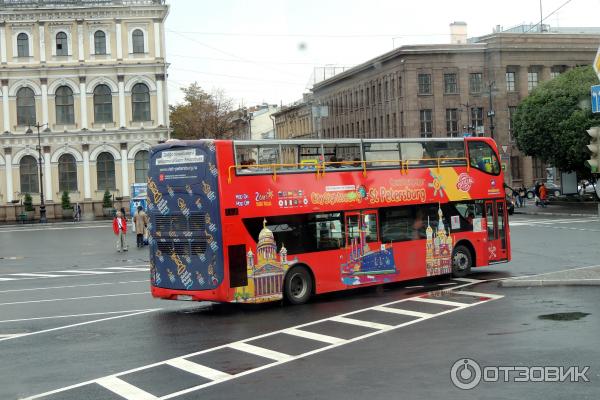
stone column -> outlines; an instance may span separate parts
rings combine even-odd
[[[12,152],[10,147],[4,148],[5,158],[5,165],[6,187],[6,202],[11,203],[13,199],[14,189],[13,190],[12,169]]]
[[[84,61],[84,42],[83,21],[79,20],[77,23],[78,45],[78,59],[80,62]]]
[[[122,184],[122,197],[130,197],[129,186],[128,168],[127,149],[127,143],[121,143],[121,162]]]
[[[163,83],[165,78],[164,74],[156,74],[156,88],[157,110],[157,126],[165,126],[164,119],[164,98]]]
[[[162,39],[161,30],[161,19],[155,19],[154,22],[154,42],[155,54],[155,58],[160,58],[162,57],[161,52],[161,37]]]
[[[119,127],[124,128],[127,126],[126,121],[126,113],[125,96],[124,79],[124,75],[118,75],[118,88],[119,94],[118,92],[119,108]]]
[[[3,106],[3,118],[4,122],[3,126],[4,128],[4,132],[10,132],[11,128],[10,127],[10,115],[9,100],[9,96],[8,79],[3,79],[1,82],[2,86]]]
[[[91,200],[91,188],[90,165],[89,144],[82,144],[83,156],[83,171],[84,193],[84,200]]]
[[[122,28],[121,21],[117,19],[116,21],[115,30],[116,48],[117,60],[122,60],[123,56],[122,41]]]
[[[43,158],[44,166],[44,174],[45,196],[45,200],[51,202],[53,201],[53,194],[51,168],[51,161],[50,146],[43,146],[43,150],[44,160]]]
[[[48,124],[49,120],[48,103],[48,93],[47,78],[40,78],[41,86],[41,91],[42,113],[42,124]],[[51,128],[47,125],[45,129]]]
[[[6,52],[7,46],[6,33],[5,28],[5,24],[4,22],[0,22],[0,60],[2,64],[6,64],[7,60],[7,50]]]
[[[87,98],[86,91],[86,76],[79,76],[80,96],[80,111],[81,129],[86,130],[88,129],[87,106],[86,102]]]
[[[40,23],[39,28],[40,44],[39,48],[40,56],[40,62],[45,64],[46,60],[46,56],[45,39],[45,28],[44,23]]]

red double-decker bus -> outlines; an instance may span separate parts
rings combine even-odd
[[[503,177],[495,142],[490,138],[471,137],[442,139],[349,139],[333,141],[302,140],[284,141],[171,141],[153,148],[150,155],[149,190],[151,288],[154,297],[169,299],[251,303],[286,299],[292,303],[303,303],[315,294],[444,274],[464,277],[474,268],[510,260],[510,245]]]

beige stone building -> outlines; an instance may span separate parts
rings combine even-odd
[[[277,136],[282,138],[305,137],[341,138],[350,137],[440,137],[461,136],[465,134],[491,136],[497,141],[508,184],[529,186],[535,180],[545,178],[545,166],[537,160],[521,155],[511,134],[511,115],[521,100],[540,83],[576,66],[592,64],[600,42],[599,30],[565,28],[561,30],[546,29],[546,33],[536,33],[527,29],[498,32],[479,38],[467,39],[465,23],[451,24],[452,44],[403,46],[314,85],[312,98],[276,113]],[[327,106],[328,117],[316,118],[310,114],[314,106]]]
[[[61,192],[68,191],[72,202],[84,203],[84,213],[98,212],[104,191],[108,188],[115,197],[129,198],[131,183],[146,181],[149,147],[168,138],[168,105],[167,100],[164,22],[169,10],[163,0],[5,0],[0,2],[0,187],[0,220],[12,220],[19,209],[11,209],[10,204],[20,203],[25,192],[32,193],[35,205],[39,203],[38,145],[37,124],[40,128],[42,154],[43,188],[50,218],[61,211],[51,203],[60,203]]]

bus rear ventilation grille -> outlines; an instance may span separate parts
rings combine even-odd
[[[179,214],[173,215],[156,215],[154,225],[156,231],[164,232],[179,231],[204,231],[205,227],[205,213],[192,213],[188,219],[183,215]]]
[[[162,253],[166,255],[175,254],[180,257],[184,257],[186,256],[190,257],[200,255],[206,253],[207,246],[207,242],[203,240],[199,241],[192,241],[182,240],[178,242],[170,240],[166,241],[157,241],[157,245],[158,249]]]

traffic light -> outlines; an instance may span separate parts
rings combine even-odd
[[[590,144],[586,146],[591,152],[591,158],[587,162],[591,169],[592,173],[599,173],[600,163],[600,125],[595,127],[591,127],[587,132],[591,137]]]

